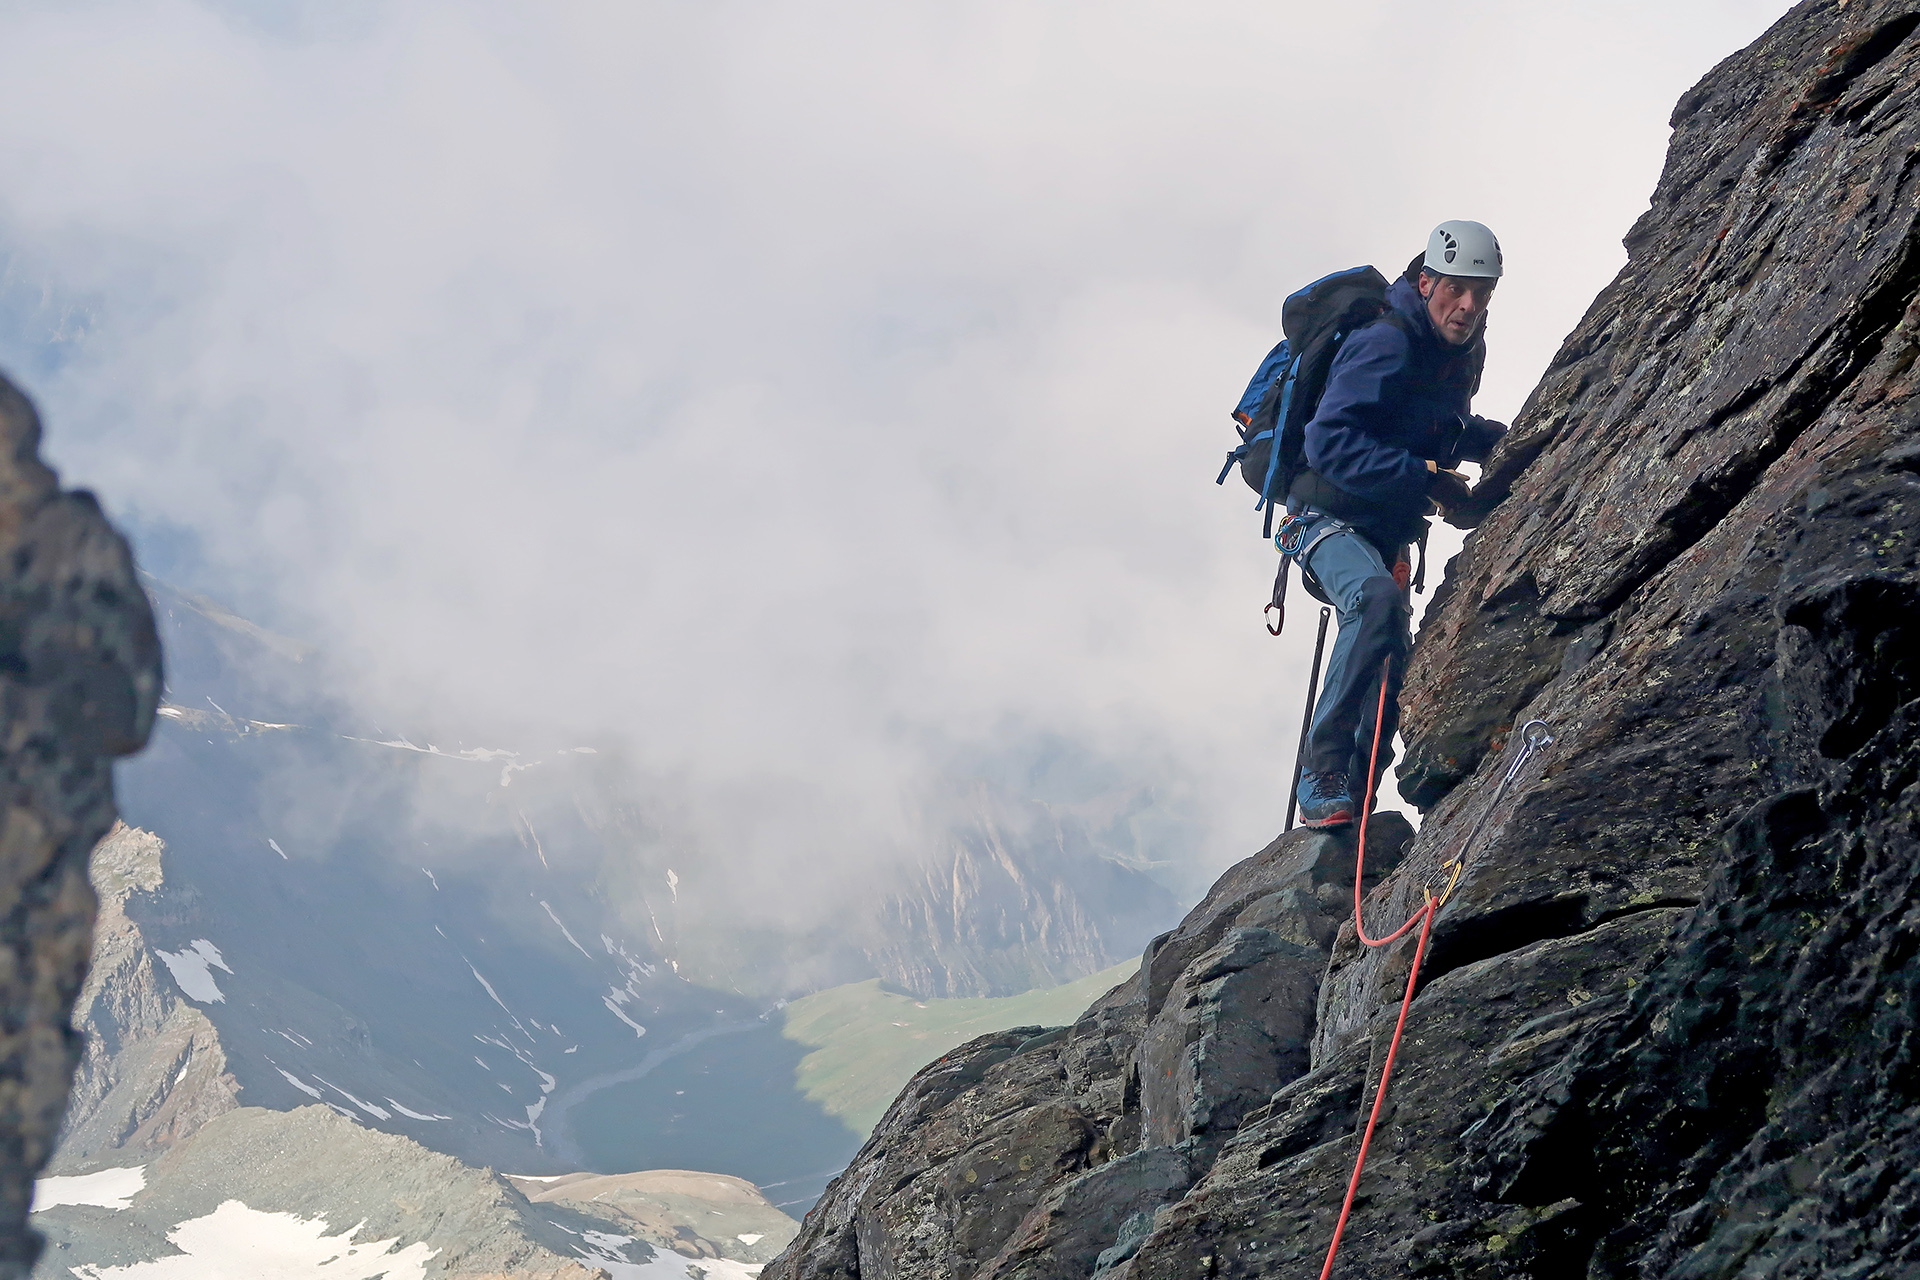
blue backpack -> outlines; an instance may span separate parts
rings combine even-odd
[[[1321,398],[1334,357],[1348,335],[1390,311],[1386,300],[1387,280],[1371,265],[1330,274],[1287,297],[1282,308],[1283,339],[1260,363],[1232,415],[1241,441],[1231,452],[1215,483],[1222,484],[1237,462],[1245,481],[1259,496],[1254,510],[1264,511],[1263,539],[1273,536],[1273,508],[1286,501],[1292,483],[1304,466],[1304,431]]]

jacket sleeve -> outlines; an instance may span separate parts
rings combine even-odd
[[[1509,430],[1506,425],[1476,416],[1468,416],[1456,450],[1457,456],[1464,460],[1483,464],[1488,455]]]
[[[1306,462],[1316,473],[1357,497],[1398,507],[1414,507],[1425,497],[1432,479],[1425,462],[1403,446],[1388,442],[1395,401],[1403,396],[1410,358],[1409,339],[1395,324],[1374,323],[1351,336],[1335,357],[1325,390],[1314,415],[1305,428]]]

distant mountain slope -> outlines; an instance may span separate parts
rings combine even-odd
[[[284,1111],[318,1101],[467,1161],[539,1174],[573,1172],[588,1162],[565,1122],[581,1098],[649,1061],[672,1060],[761,1027],[774,999],[714,989],[681,975],[669,859],[661,855],[654,904],[628,884],[660,853],[634,836],[635,816],[605,799],[613,766],[590,750],[471,747],[381,730],[340,731],[299,648],[149,581],[170,653],[180,653],[152,748],[119,774],[122,811],[158,836],[166,871],[126,893],[124,912],[153,953],[146,978],[166,999],[217,1027],[228,1073],[245,1103]],[[851,1153],[844,1130],[794,1091],[790,1071],[755,1080],[755,1107],[709,1108],[689,1133],[652,1091],[631,1106],[619,1149],[594,1148],[597,1168],[702,1167],[711,1148],[733,1161],[718,1172],[783,1182]]]
[[[922,998],[1008,996],[1070,982],[1134,956],[1179,913],[1173,895],[1139,871],[1103,855],[1082,815],[1034,801],[1016,799],[976,783],[957,806],[944,843],[903,864],[882,902],[868,953],[882,978]]]
[[[341,1053],[326,1077],[303,1058],[304,1077],[279,1067],[290,1082],[321,1081],[339,1100],[280,1111],[240,1106],[220,1028],[201,1008],[215,1008],[231,1026],[276,1010],[249,1002],[259,991],[238,980],[236,960],[203,938],[174,952],[152,944],[126,907],[155,912],[166,904],[168,849],[156,836],[122,824],[95,850],[90,871],[100,902],[93,963],[74,1016],[85,1047],[59,1148],[38,1190],[33,1223],[51,1242],[34,1274],[44,1280],[194,1280],[207,1275],[272,1275],[278,1280],[421,1280],[441,1276],[490,1277],[496,1280],[742,1280],[784,1247],[799,1227],[747,1182],[722,1175],[679,1171],[502,1178],[374,1126],[441,1121],[380,1094],[378,1103],[357,1094],[381,1059]]]
[[[89,1073],[70,1157],[151,1119],[156,1136],[170,1123],[156,1084],[196,1017],[218,1031],[222,1076],[239,1102],[283,1111],[317,1101],[470,1162],[546,1175],[585,1168],[706,1167],[780,1189],[781,1203],[802,1209],[858,1145],[853,1133],[795,1085],[803,1047],[779,1037],[778,997],[882,975],[910,989],[985,995],[1060,984],[1134,953],[1174,911],[1167,893],[1136,869],[1119,865],[1127,800],[1047,806],[981,785],[950,815],[953,838],[892,878],[873,877],[833,924],[782,920],[779,903],[731,874],[727,857],[680,832],[673,805],[612,752],[581,743],[471,743],[366,723],[331,698],[323,663],[301,645],[148,579],[169,658],[167,698],[151,748],[118,773],[122,812],[165,847],[165,875],[127,886],[119,911],[152,950],[144,970],[132,955],[99,988],[107,1010],[130,982],[145,1002],[134,1022],[154,1060],[119,1083]]]
[[[309,1106],[287,1113],[245,1107],[220,1115],[146,1164],[42,1182],[33,1225],[49,1238],[34,1280],[193,1280],[210,1275],[272,1275],[278,1280],[431,1280],[435,1277],[488,1277],[494,1280],[744,1280],[789,1240],[798,1226],[738,1180],[680,1173],[628,1175],[626,1181],[643,1187],[666,1182],[674,1194],[652,1198],[653,1215],[639,1228],[624,1204],[604,1209],[590,1198],[524,1193],[509,1178],[468,1167],[402,1137],[375,1132],[322,1106]],[[716,1219],[742,1230],[715,1231]]]

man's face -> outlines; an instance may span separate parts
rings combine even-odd
[[[1420,277],[1420,290],[1427,303],[1429,316],[1437,333],[1449,344],[1459,346],[1471,341],[1488,308],[1497,280],[1491,279],[1431,275],[1423,272]]]

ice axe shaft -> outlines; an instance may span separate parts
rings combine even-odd
[[[1295,824],[1298,804],[1298,787],[1302,773],[1311,729],[1330,614],[1330,608],[1321,607],[1315,647],[1292,779],[1288,792],[1287,817],[1283,831],[1290,831]]]

